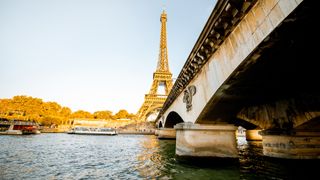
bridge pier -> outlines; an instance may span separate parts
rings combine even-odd
[[[249,141],[260,141],[262,140],[262,136],[258,133],[262,130],[258,129],[260,130],[257,129],[253,129],[255,130],[246,130],[246,140]]]
[[[232,125],[210,125],[187,123],[180,123],[174,126],[177,132],[176,135],[176,155],[183,157],[202,157],[225,158],[238,158],[238,153],[236,141],[236,127]]]
[[[158,136],[159,134],[159,129],[156,129],[155,132],[155,136]]]
[[[320,131],[296,130],[288,134],[281,133],[277,133],[266,130],[262,132],[263,154],[266,156],[279,158],[292,159],[320,159]]]
[[[176,139],[176,130],[173,128],[160,128],[158,131],[158,139]]]

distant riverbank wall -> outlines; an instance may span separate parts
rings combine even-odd
[[[125,126],[129,124],[131,124],[135,122],[134,120],[128,119],[119,119],[113,120],[95,119],[94,120],[88,119],[74,119],[70,121],[72,122],[71,126],[73,127],[77,126],[78,127],[102,127],[117,128]]]

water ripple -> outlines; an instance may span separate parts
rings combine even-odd
[[[5,180],[10,179],[50,179],[54,180],[67,179],[159,179],[269,179],[298,179],[301,177],[306,177],[305,172],[310,176],[316,173],[315,167],[318,167],[320,161],[311,161],[317,163],[317,166],[310,165],[310,161],[284,161],[266,158],[262,154],[262,146],[261,142],[247,142],[240,139],[238,148],[240,157],[239,160],[239,165],[199,166],[192,163],[184,164],[177,161],[175,155],[175,140],[159,140],[153,136],[131,136],[127,135],[109,136],[89,136],[62,134],[41,134],[33,136],[0,136],[0,141],[2,145],[0,148],[0,178]]]

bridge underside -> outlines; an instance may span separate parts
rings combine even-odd
[[[284,20],[246,59],[231,75],[218,90],[199,116],[197,123],[201,123],[205,124],[212,123],[227,122],[240,125],[252,129],[258,126],[265,128],[270,128],[269,124],[278,124],[273,122],[261,124],[257,123],[249,123],[239,120],[239,117],[245,117],[250,120],[250,111],[256,107],[265,105],[272,106],[287,104],[287,101],[295,105],[291,113],[286,110],[288,118],[292,112],[301,111],[305,112],[305,108],[309,111],[320,112],[320,89],[317,84],[319,81],[319,71],[317,59],[318,55],[316,42],[319,38],[318,30],[313,23],[317,22],[316,8],[306,2],[302,2],[299,7]]]

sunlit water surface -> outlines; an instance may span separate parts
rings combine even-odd
[[[242,138],[238,139],[239,156],[240,156],[238,163],[223,163],[211,161],[202,164],[201,162],[181,162],[175,155],[175,140],[158,140],[155,136],[137,135],[97,136],[76,135],[64,134],[39,134],[41,135],[19,136],[0,136],[0,179],[188,179],[192,180],[197,179],[313,179],[317,177],[320,169],[318,160],[305,161],[299,160],[284,160],[269,158],[262,156],[262,147],[261,142],[247,142]]]

